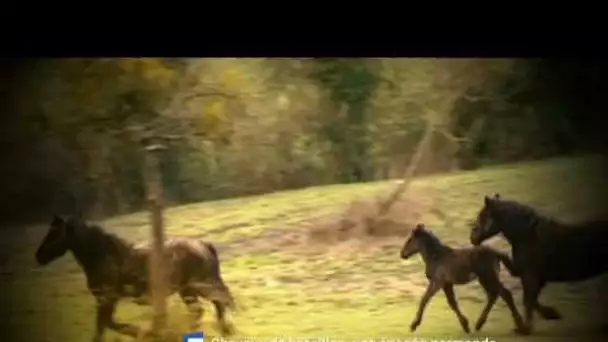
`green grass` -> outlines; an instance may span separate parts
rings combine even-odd
[[[247,241],[275,229],[301,231],[302,223],[315,217],[342,210],[351,201],[385,192],[393,186],[392,181],[328,186],[170,208],[166,212],[167,234],[198,236],[217,242],[224,248],[234,247],[229,256],[223,257],[222,268],[225,279],[244,308],[231,316],[240,337],[320,337],[352,339],[375,338],[410,338],[409,327],[425,284],[421,261],[417,258],[403,262],[397,256],[400,240],[383,247],[370,240],[343,243],[333,251],[306,252],[306,246],[284,247],[249,254]],[[413,193],[433,192],[436,206],[442,215],[427,214],[423,219],[442,239],[456,245],[467,244],[466,221],[473,218],[482,203],[483,195],[496,192],[531,204],[543,211],[565,220],[575,220],[596,215],[601,209],[593,202],[598,190],[605,189],[603,175],[594,174],[593,158],[578,158],[521,164],[419,178],[412,185]],[[1,267],[4,293],[11,293],[0,304],[0,310],[11,316],[10,330],[21,332],[24,341],[87,341],[93,332],[94,314],[93,299],[87,291],[84,276],[71,256],[65,256],[43,269],[34,265],[33,254],[47,227],[25,227],[3,238],[1,244],[6,260]],[[585,323],[579,313],[589,295],[584,291],[574,292],[567,285],[550,285],[542,298],[559,308],[566,318],[561,323],[537,320],[537,336],[525,338],[537,340],[562,334]],[[431,302],[416,336],[464,338],[455,316],[448,308],[444,297],[440,294]],[[109,219],[101,224],[133,242],[148,237],[148,217],[146,212]],[[498,301],[482,333],[472,335],[503,340],[522,340],[512,335],[513,324],[505,305]],[[473,325],[484,304],[485,296],[476,283],[456,289],[463,310]],[[119,319],[142,323],[148,319],[150,308],[123,303],[116,314]],[[182,329],[186,311],[176,297],[169,301],[172,325]],[[212,308],[208,306],[202,328],[214,335]],[[591,288],[594,284],[580,284],[579,289]],[[505,278],[509,287],[517,284],[511,279]],[[108,342],[118,336],[109,332]],[[514,289],[519,304],[520,290]]]

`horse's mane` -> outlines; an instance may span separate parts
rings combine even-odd
[[[425,228],[417,228],[417,237],[429,248],[428,252],[435,256],[444,252],[453,250],[449,246],[445,245],[433,232]]]
[[[547,225],[556,226],[560,226],[564,224],[550,216],[543,214],[530,205],[512,200],[506,200],[500,199],[495,202],[494,210],[496,210],[500,215],[506,219],[510,227],[520,227],[525,229],[534,228]]]
[[[100,225],[87,222],[80,220],[71,219],[71,224],[73,224],[75,235],[79,241],[86,245],[97,245],[96,251],[99,247],[105,252],[109,252],[121,259],[123,259],[128,252],[132,249],[133,244],[113,233],[104,230]]]
[[[540,212],[535,208],[528,204],[512,200],[499,200],[499,202],[504,209],[509,211],[515,213],[532,216],[536,216],[542,219],[553,220],[553,218]]]

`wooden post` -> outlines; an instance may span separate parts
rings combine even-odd
[[[154,313],[152,322],[151,331],[154,336],[159,337],[163,335],[166,324],[166,299],[167,295],[166,272],[166,268],[164,262],[164,238],[163,215],[162,192],[162,183],[158,153],[166,148],[161,144],[147,144],[145,147],[147,198],[150,214],[152,229],[151,233],[152,243],[152,248],[149,260],[149,271],[150,288]]]

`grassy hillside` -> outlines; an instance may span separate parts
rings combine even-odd
[[[349,338],[410,338],[409,326],[426,283],[419,257],[404,262],[397,256],[404,238],[396,237],[353,239],[338,243],[324,244],[308,240],[307,228],[317,223],[314,218],[342,212],[351,201],[385,192],[393,185],[392,181],[372,183],[318,187],[251,197],[175,207],[167,210],[167,234],[201,236],[218,244],[225,279],[245,309],[231,316],[240,337],[268,337],[279,336]],[[432,197],[433,210],[422,212],[420,218],[444,240],[456,246],[467,244],[468,231],[465,223],[474,217],[482,203],[483,195],[498,192],[505,196],[532,204],[544,212],[565,220],[575,220],[598,215],[601,208],[593,201],[605,187],[592,158],[555,160],[418,178],[411,187],[413,196]],[[24,341],[45,341],[79,342],[89,339],[93,331],[94,315],[93,299],[86,289],[84,276],[70,254],[44,268],[34,265],[34,251],[46,231],[46,226],[31,226],[5,232],[0,243],[4,294],[0,309],[11,318],[7,328],[21,332]],[[537,320],[537,339],[581,329],[584,316],[574,313],[594,297],[595,282],[576,285],[550,286],[542,299],[560,308],[566,319],[560,323]],[[416,335],[424,337],[439,336],[464,337],[454,314],[450,311],[442,294],[438,294],[428,307],[425,318]],[[145,212],[111,219],[101,224],[132,242],[148,237],[148,218]],[[482,332],[474,335],[498,339],[513,339],[513,324],[505,305],[499,301]],[[462,309],[473,325],[484,304],[485,296],[476,283],[456,289]],[[125,302],[118,307],[118,319],[142,322],[149,317],[150,309]],[[185,317],[185,307],[173,296],[170,301],[172,325],[179,329]],[[213,335],[214,312],[208,305],[203,328]],[[513,290],[520,308],[520,290],[516,281],[504,275],[505,282]],[[506,248],[504,242],[496,241],[495,246]],[[109,342],[118,337],[110,333]]]

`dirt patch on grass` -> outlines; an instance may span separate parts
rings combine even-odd
[[[371,230],[369,223],[370,218],[377,217],[379,197],[375,197],[353,201],[340,213],[319,216],[304,220],[295,227],[267,229],[257,236],[240,238],[226,243],[217,243],[218,247],[223,258],[229,258],[240,255],[247,255],[278,252],[288,250],[292,253],[308,255],[323,253],[341,253],[351,250],[360,250],[370,248],[393,248],[403,242],[402,237],[407,236],[411,228],[421,221],[424,216],[435,212],[433,192],[428,189],[418,189],[414,191],[410,191],[400,200],[395,203],[388,214],[378,219]]]
[[[308,231],[309,242],[324,243],[329,244],[354,239],[360,239],[384,237],[406,236],[409,232],[425,215],[434,211],[434,197],[431,189],[418,189],[414,191],[408,191],[403,198],[395,202],[388,213],[379,218],[379,205],[384,197],[378,197],[353,201],[342,214],[323,217],[309,222]]]
[[[224,258],[229,258],[241,255],[252,255],[264,253],[271,253],[285,250],[287,248],[303,245],[306,235],[302,232],[292,228],[282,229],[279,228],[275,229],[269,229],[257,236],[253,237],[246,237],[233,240],[227,243],[215,243],[223,259]]]

